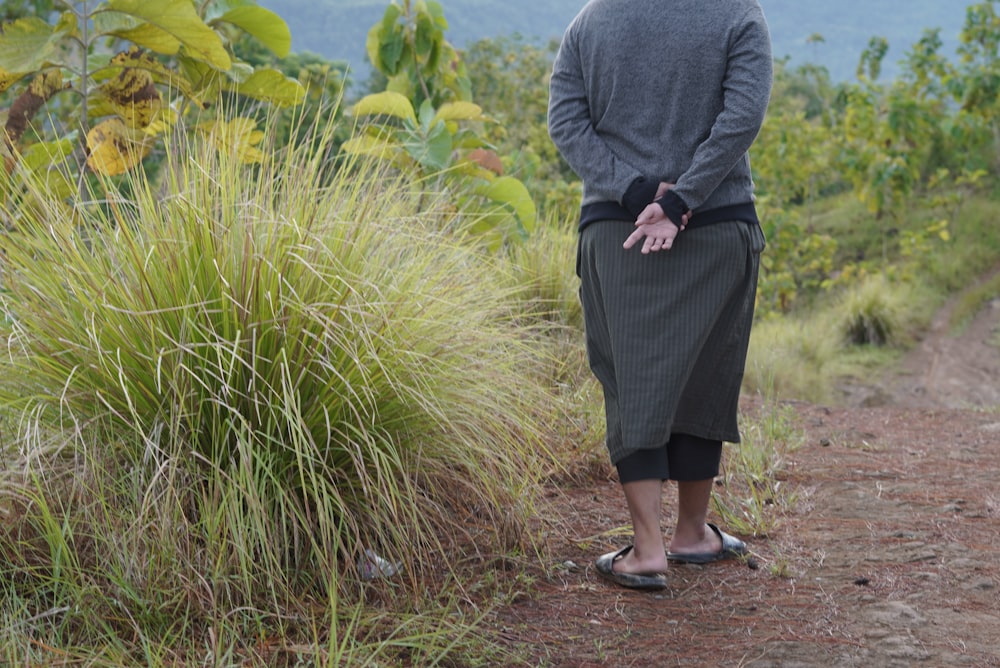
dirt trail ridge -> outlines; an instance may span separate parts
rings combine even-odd
[[[609,477],[554,489],[547,501],[553,522],[548,534],[550,554],[562,566],[555,577],[538,572],[531,591],[500,611],[494,629],[509,642],[516,665],[589,667],[598,666],[911,667],[1000,666],[1000,349],[997,345],[1000,305],[998,298],[959,334],[950,330],[948,309],[943,310],[922,342],[901,361],[898,372],[869,386],[850,388],[847,406],[837,407],[792,403],[794,419],[806,435],[805,445],[795,453],[784,484],[791,487],[797,500],[770,537],[745,537],[756,555],[752,564],[729,563],[672,568],[667,591],[643,594],[606,584],[593,571],[593,558],[628,542],[628,533],[597,533],[629,525],[618,484]],[[666,527],[671,524],[674,505],[672,489],[664,506]]]

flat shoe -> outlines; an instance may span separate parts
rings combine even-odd
[[[720,530],[716,525],[709,523],[706,525],[715,532],[721,539],[722,547],[718,552],[704,553],[674,553],[668,552],[667,557],[670,561],[695,564],[705,564],[732,559],[738,559],[750,553],[744,542]]]
[[[616,572],[613,568],[615,562],[623,557],[633,549],[633,545],[628,545],[620,550],[602,555],[596,560],[595,565],[597,572],[605,579],[624,587],[642,590],[660,590],[667,587],[666,575],[662,573],[637,574]]]

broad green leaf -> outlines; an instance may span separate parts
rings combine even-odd
[[[30,171],[37,172],[60,163],[73,153],[75,143],[67,138],[50,142],[39,142],[28,148],[21,156],[21,165]]]
[[[305,97],[305,89],[300,82],[286,76],[280,71],[268,68],[261,68],[254,71],[252,75],[245,81],[237,86],[236,90],[241,94],[255,99],[267,101],[278,106],[292,106],[301,104]]]
[[[177,58],[178,69],[183,79],[189,82],[196,93],[205,100],[213,100],[223,90],[222,86],[226,78],[226,74],[221,73],[202,61],[193,58],[187,57],[182,53]]]
[[[59,17],[56,22],[54,31],[57,35],[73,37],[79,37],[79,21],[77,16],[71,11],[64,11]]]
[[[440,36],[440,31],[436,30],[432,18],[427,14],[421,14],[417,17],[415,33],[415,47],[418,58],[426,58],[430,54],[435,42]]]
[[[233,63],[232,67],[224,73],[227,80],[232,84],[241,84],[247,81],[254,73],[254,67],[248,63],[238,61]],[[234,90],[233,86],[228,86],[227,90]]]
[[[108,34],[133,43],[139,46],[164,55],[174,55],[178,53],[181,47],[181,41],[170,33],[158,27],[148,23],[142,23],[132,29],[115,31]]]
[[[381,25],[381,29],[387,32],[392,30],[395,23],[402,14],[401,8],[397,4],[393,3],[388,5],[384,13]]]
[[[421,166],[431,171],[444,171],[451,165],[453,147],[450,135],[442,123],[436,126],[425,136],[415,133],[410,134],[403,139],[403,146],[407,153]]]
[[[425,99],[421,104],[418,114],[420,126],[424,129],[425,132],[430,132],[431,128],[435,126],[435,110],[432,103],[429,99]]]
[[[494,201],[509,206],[513,211],[523,229],[529,233],[535,230],[537,213],[535,205],[528,190],[520,180],[512,177],[500,177],[491,182],[484,190],[484,195]]]
[[[447,31],[449,27],[442,5],[438,2],[432,0],[426,3],[426,10],[433,18],[437,26],[443,31]]]
[[[120,12],[101,12],[94,15],[94,29],[97,33],[114,37],[130,42],[140,47],[165,55],[176,55],[181,47],[180,39],[156,26]]]
[[[473,103],[460,101],[445,103],[437,111],[433,121],[473,120],[482,118],[482,107]]]
[[[203,22],[191,0],[109,0],[105,11],[118,11],[150,24],[170,34],[182,43],[186,50],[193,56],[221,70],[228,70],[232,63],[221,39],[214,30]]]
[[[0,35],[0,72],[7,73],[5,79],[15,76],[19,78],[39,70],[53,61],[58,43],[67,33],[35,17],[29,17],[5,24]]]
[[[286,57],[291,49],[292,39],[290,31],[285,21],[277,14],[260,6],[252,5],[247,5],[232,9],[219,18],[218,21],[231,23],[258,40],[280,58]]]
[[[352,109],[355,116],[376,115],[385,115],[399,118],[416,123],[416,117],[411,101],[401,94],[389,91],[369,95],[361,99]]]
[[[381,70],[389,76],[394,76],[399,72],[400,66],[400,62],[404,60],[403,55],[406,48],[406,44],[402,30],[395,30],[390,34],[381,38],[378,44],[378,60],[382,65]]]
[[[404,72],[396,76],[389,78],[388,82],[386,86],[386,90],[399,94],[410,100],[414,95],[415,86],[408,73]]]
[[[49,197],[58,200],[66,200],[74,195],[77,191],[75,183],[64,170],[58,169],[53,169],[44,171],[45,191]]]

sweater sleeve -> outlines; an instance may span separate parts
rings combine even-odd
[[[585,82],[578,52],[575,47],[572,30],[568,30],[564,37],[554,62],[550,85],[548,116],[549,133],[553,142],[570,166],[591,191],[603,193],[610,199],[623,205],[626,192],[643,174],[618,156],[598,134],[591,119]]]
[[[713,192],[738,162],[743,159],[758,134],[764,119],[770,95],[773,71],[769,32],[762,12],[755,7],[736,28],[730,47],[723,87],[723,104],[709,135],[697,148],[691,165],[678,179],[673,191],[690,209],[697,209]]]

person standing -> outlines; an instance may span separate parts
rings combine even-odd
[[[583,183],[577,262],[589,365],[604,389],[608,453],[618,473],[634,529],[634,543],[596,559],[597,573],[619,585],[643,589],[663,589],[669,562],[708,563],[749,553],[746,544],[706,521],[714,478],[718,475],[724,442],[739,443],[737,412],[756,295],[759,258],[766,242],[756,213],[748,151],[762,125],[771,92],[773,62],[767,21],[757,0],[590,0],[567,27],[551,73],[548,125],[551,139]],[[676,524],[668,548],[660,526],[663,487],[666,480],[676,481],[678,496]]]

